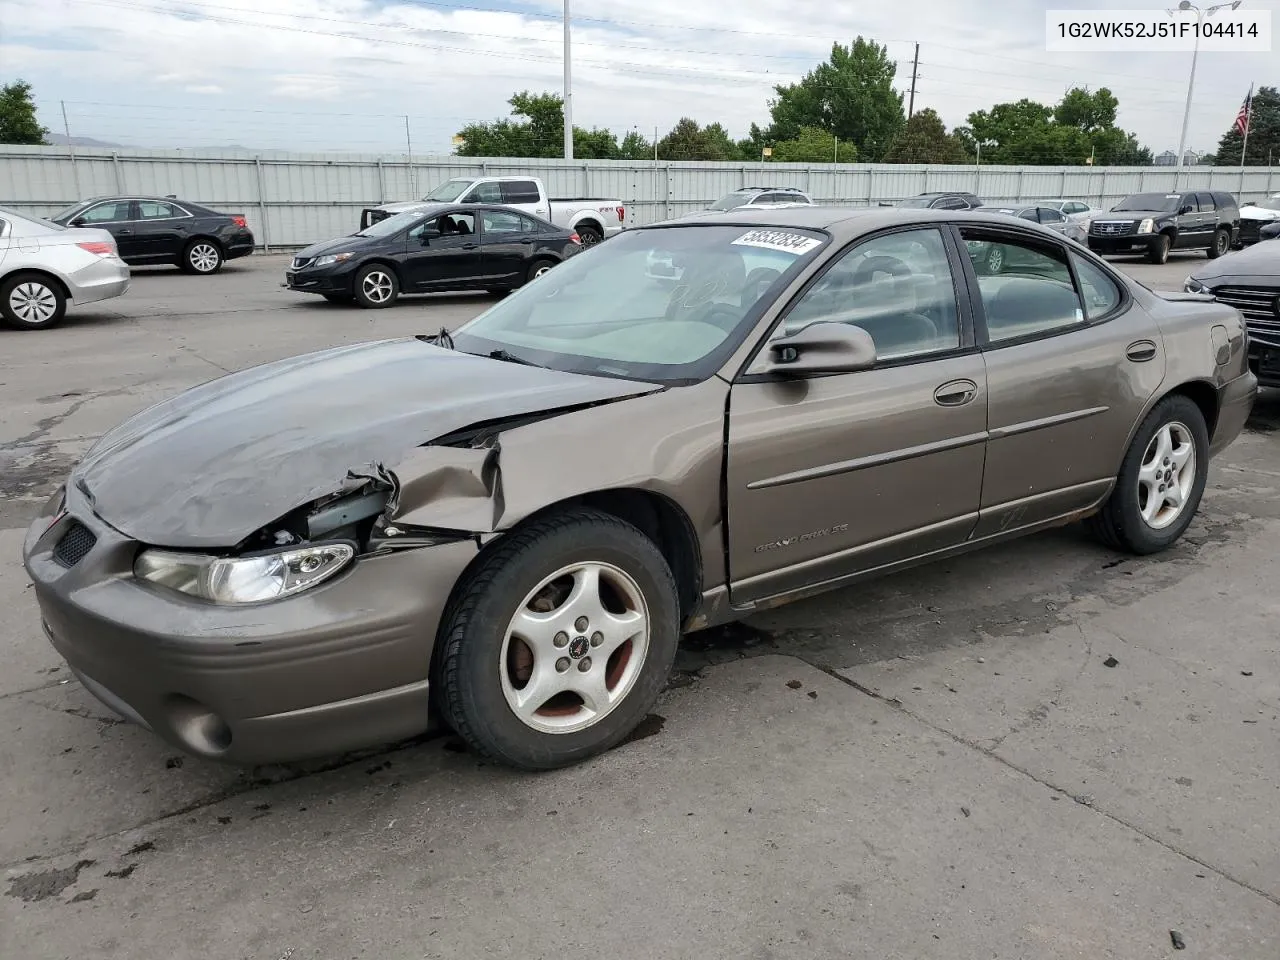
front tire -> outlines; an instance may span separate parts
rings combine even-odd
[[[445,717],[456,732],[478,753],[520,770],[547,770],[577,763],[619,744],[646,715],[667,683],[680,635],[679,604],[674,576],[656,545],[630,524],[608,514],[582,509],[540,519],[505,537],[467,579],[452,602],[442,635],[436,678]]]
[[[212,240],[198,239],[191,242],[184,251],[179,267],[185,272],[197,275],[213,275],[220,271],[225,261],[222,251],[218,244]]]
[[[527,274],[526,283],[531,282],[551,270],[556,264],[552,261],[543,259],[535,261],[530,267]]]
[[[66,308],[66,298],[60,287],[52,281],[38,274],[25,273],[12,276],[0,284],[0,314],[7,325],[16,329],[31,330],[52,328],[64,319]]]
[[[398,298],[400,290],[398,278],[393,270],[382,264],[372,264],[359,270],[354,279],[355,301],[362,307],[369,309],[380,309],[392,306]]]
[[[1193,520],[1203,494],[1207,478],[1209,455],[1209,437],[1203,413],[1190,398],[1175,394],[1160,401],[1141,425],[1124,459],[1115,487],[1101,511],[1090,520],[1093,531],[1109,547],[1139,555],[1161,552],[1176,543]]]
[[[1155,264],[1165,264],[1168,259],[1172,244],[1172,237],[1168,234],[1161,234],[1153,240],[1147,255],[1148,262]]]
[[[1206,251],[1208,258],[1215,259],[1224,255],[1231,249],[1231,240],[1229,231],[1220,229],[1215,234],[1213,243]]]

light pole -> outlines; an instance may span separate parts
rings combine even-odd
[[[568,160],[573,159],[573,131],[572,108],[571,65],[571,49],[570,0],[564,0],[563,9],[564,50],[563,54],[564,80],[563,106],[564,124],[564,157]]]
[[[1200,29],[1206,17],[1211,17],[1219,11],[1225,9],[1237,9],[1243,0],[1216,4],[1203,9],[1188,0],[1181,0],[1177,11],[1169,10],[1171,16],[1178,12],[1195,11],[1197,16],[1197,30],[1195,39],[1183,121],[1175,171],[1174,189],[1176,190],[1185,165],[1185,154],[1198,54]]]

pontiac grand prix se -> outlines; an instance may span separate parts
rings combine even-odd
[[[1109,547],[1149,555],[1177,541],[1198,509],[1210,458],[1238,436],[1256,395],[1240,313],[1195,293],[1159,296],[1117,274],[1092,253],[1034,223],[968,211],[790,208],[745,217],[735,212],[633,230],[577,256],[452,332],[336,348],[237,372],[155,405],[102,437],[30,527],[23,551],[49,637],[88,689],[117,712],[191,753],[239,762],[291,759],[399,739],[428,729],[433,708],[476,750],[511,766],[544,769],[579,761],[619,743],[649,710],[665,684],[681,634],[909,565],[1085,518]],[[1009,270],[979,275],[967,250],[1003,245]],[[672,263],[679,279],[652,275],[649,263]]]

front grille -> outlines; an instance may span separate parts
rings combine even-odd
[[[1090,226],[1090,233],[1095,236],[1124,236],[1132,234],[1137,226],[1133,221],[1104,221],[1094,220]]]
[[[312,262],[313,258],[295,257],[292,261],[292,269],[302,269]]]
[[[1249,327],[1274,333],[1280,330],[1280,289],[1267,289],[1232,286],[1224,286],[1213,291],[1216,301],[1238,309],[1245,317]]]
[[[97,539],[95,534],[78,521],[72,520],[62,537],[54,548],[53,557],[58,564],[69,569],[82,560],[94,547]]]

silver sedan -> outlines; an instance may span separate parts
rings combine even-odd
[[[49,328],[61,322],[70,303],[78,306],[120,296],[126,292],[130,283],[130,268],[119,258],[115,239],[106,230],[86,228],[66,228],[0,206],[0,317],[11,327],[28,330]]]

